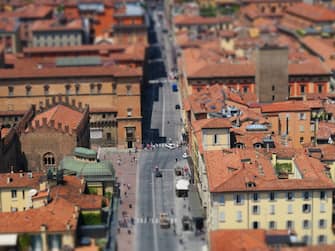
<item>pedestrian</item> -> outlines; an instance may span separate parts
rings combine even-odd
[[[178,158],[176,158],[176,162],[178,162]]]
[[[131,186],[132,185],[128,184],[127,185],[128,190],[130,190]]]
[[[129,150],[129,155],[131,155],[131,150]]]
[[[120,158],[119,160],[118,158],[117,163],[120,167],[121,162]]]

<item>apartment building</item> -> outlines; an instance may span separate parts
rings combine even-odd
[[[332,226],[332,195],[335,185],[327,175],[327,168],[317,160],[301,154],[296,156],[286,165],[276,163],[275,157],[273,166],[270,160],[255,151],[241,150],[235,150],[231,153],[226,153],[222,151],[205,151],[204,156],[206,167],[205,175],[208,179],[208,188],[202,187],[204,191],[208,190],[207,212],[208,216],[208,226],[209,230],[224,229],[288,229],[295,232],[299,240],[309,244],[330,244],[334,242],[334,236]]]

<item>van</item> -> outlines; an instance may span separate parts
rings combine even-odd
[[[173,92],[177,92],[178,91],[178,87],[176,83],[173,83],[172,86],[172,90]]]

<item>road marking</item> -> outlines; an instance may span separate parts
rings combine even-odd
[[[152,172],[151,176],[152,182],[152,200],[153,200],[152,204],[153,218],[156,218],[156,212],[155,214],[156,208],[156,199],[154,189],[154,175]],[[158,251],[159,250],[158,247],[157,230],[157,225],[155,224],[153,224],[153,228],[154,242],[154,251]]]

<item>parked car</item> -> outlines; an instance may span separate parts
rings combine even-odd
[[[162,172],[160,170],[156,170],[155,173],[155,177],[158,178],[162,178]]]
[[[176,110],[179,110],[180,109],[180,105],[178,104],[176,104],[175,107]]]
[[[188,155],[185,151],[182,156],[184,159],[188,158]]]
[[[171,143],[166,143],[165,146],[166,148],[172,150],[178,147],[176,146],[178,145]]]
[[[160,227],[163,228],[170,228],[170,221],[169,217],[167,213],[160,213]]]

